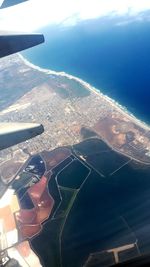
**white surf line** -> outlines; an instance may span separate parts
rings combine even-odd
[[[64,72],[58,72],[51,70],[39,67],[39,66],[33,64],[26,59],[20,54],[18,54],[19,56],[23,61],[26,65],[34,69],[44,73],[47,74],[59,76],[68,78],[68,79],[77,81],[78,82],[84,86],[85,88],[99,96],[109,103],[109,104],[120,112],[121,112],[125,115],[131,120],[133,121],[141,127],[148,131],[150,130],[150,125],[149,125],[143,121],[142,121],[135,117],[132,113],[128,111],[126,107],[124,107],[117,102],[115,100],[104,94],[99,90],[94,87],[80,78],[74,76],[66,73]]]

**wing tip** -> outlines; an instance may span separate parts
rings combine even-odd
[[[27,1],[29,0],[16,0],[18,1],[10,0],[12,1],[8,0],[4,0],[0,7],[0,9],[8,8],[9,7],[20,4]]]

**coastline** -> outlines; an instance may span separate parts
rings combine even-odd
[[[126,107],[124,107],[117,102],[115,100],[104,94],[99,90],[82,79],[72,75],[64,72],[58,72],[51,70],[39,67],[40,66],[35,65],[22,56],[19,52],[18,55],[25,64],[30,67],[46,74],[54,75],[68,78],[68,79],[77,81],[78,82],[83,85],[84,88],[88,90],[102,98],[106,101],[117,110],[122,113],[136,124],[147,131],[150,131],[150,125],[149,125],[143,121],[142,121],[130,112],[128,111]]]

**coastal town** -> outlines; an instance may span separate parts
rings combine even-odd
[[[101,267],[105,263],[116,264],[131,258],[130,251],[135,256],[139,255],[139,249],[144,247],[138,238],[128,226],[125,217],[130,207],[133,195],[139,199],[133,211],[135,215],[140,204],[139,191],[133,188],[122,202],[120,200],[126,190],[132,187],[132,181],[135,185],[137,177],[142,177],[142,185],[149,181],[150,159],[150,130],[149,126],[140,121],[124,109],[117,103],[80,79],[64,73],[57,73],[53,71],[43,70],[31,64],[19,55],[15,55],[1,61],[0,68],[0,90],[2,96],[0,100],[0,122],[34,122],[43,124],[45,131],[42,135],[0,152],[0,191],[2,198],[1,216],[3,240],[2,244],[6,253],[5,258],[15,258],[23,266],[29,265],[36,266],[47,266],[47,258],[50,252],[49,262],[51,266],[71,266],[73,255],[77,253],[80,241],[79,231],[84,233],[84,227],[79,225],[75,236],[79,236],[78,242],[74,242],[74,234],[74,229],[70,227],[72,223],[69,219],[74,221],[79,216],[80,223],[90,220],[89,227],[93,224],[97,235],[89,238],[96,238],[96,246],[94,252],[92,247],[87,248],[86,257],[82,259],[82,264],[76,266],[93,266],[97,261]],[[91,205],[88,201],[92,202],[93,211],[97,215],[105,209],[105,213],[109,216],[109,212],[114,209],[112,218],[114,227],[109,226],[110,221],[101,221],[101,216],[97,216],[97,220],[91,214]],[[113,204],[114,198],[119,196],[121,190],[121,195],[119,200],[122,205],[126,202],[127,208],[122,216],[122,209],[117,214]],[[106,234],[107,250],[101,242],[97,242],[97,236],[105,235],[105,231],[98,231],[100,225],[108,234],[110,227],[112,232],[109,238]],[[9,245],[9,234],[15,232],[15,239]],[[44,254],[40,246],[42,237],[45,241]],[[70,241],[72,245],[77,245],[77,250],[68,245]],[[9,223],[5,224],[7,213],[10,219]],[[48,233],[43,237],[45,227],[48,227]],[[127,240],[123,230],[129,231]],[[70,229],[70,234],[65,235],[66,230]],[[84,214],[85,210],[89,212],[86,218]],[[140,211],[138,219],[144,214]],[[119,234],[116,239],[116,227]],[[3,201],[9,194],[8,201]],[[28,256],[23,253],[26,249]],[[99,222],[96,229],[96,223],[99,219]],[[36,265],[31,265],[33,260]],[[87,232],[91,231],[90,227]],[[53,239],[52,236],[58,237]]]
[[[82,129],[92,132],[92,135],[102,139],[113,149],[135,160],[146,164],[150,164],[150,128],[130,114],[111,99],[80,79],[64,73],[57,73],[53,71],[43,70],[29,63],[19,55],[15,55],[1,60],[0,70],[2,94],[2,98],[0,102],[0,122],[34,122],[43,123],[46,132],[42,135],[10,149],[0,152],[0,162],[10,160],[11,155],[17,151],[17,155],[22,155],[26,158],[26,154],[34,154],[43,150],[49,150],[57,147],[71,145],[78,143],[86,138],[82,133]]]

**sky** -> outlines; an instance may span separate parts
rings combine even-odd
[[[7,9],[0,10],[0,31],[16,31],[29,32],[38,31],[38,29],[45,26],[49,24],[57,24],[64,23],[64,21],[66,25],[75,25],[78,21],[83,20],[101,17],[106,15],[108,16],[112,14],[112,11],[114,16],[123,16],[125,15],[137,17],[140,12],[150,10],[150,0],[30,0],[26,2]]]

